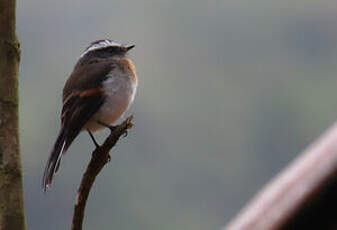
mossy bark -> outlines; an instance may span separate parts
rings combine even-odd
[[[16,4],[16,0],[0,0],[0,230],[24,230],[26,225],[25,221],[23,199],[23,192],[22,175],[18,131],[18,72],[20,57],[20,53],[19,44],[16,35],[16,20],[15,16]]]

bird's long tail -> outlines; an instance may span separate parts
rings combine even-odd
[[[56,141],[50,155],[46,165],[43,177],[42,186],[45,192],[50,185],[51,185],[53,178],[54,174],[57,172],[60,162],[62,156],[69,146],[67,146],[66,141],[67,143],[66,137],[66,133],[64,129],[62,128]]]

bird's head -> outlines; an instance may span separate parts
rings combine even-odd
[[[136,46],[134,45],[125,46],[119,43],[112,40],[106,39],[103,40],[98,40],[91,43],[84,51],[81,55],[80,58],[87,57],[101,57],[101,58],[117,56],[124,56],[130,50]]]

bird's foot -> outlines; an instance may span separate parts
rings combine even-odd
[[[116,129],[117,126],[115,126],[107,124],[104,122],[98,120],[97,123],[109,129],[110,129],[111,133],[112,132]]]
[[[123,134],[123,137],[127,137],[128,135],[128,130],[126,129]]]

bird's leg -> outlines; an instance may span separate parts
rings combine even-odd
[[[97,123],[105,127],[110,129],[111,133],[112,132],[116,129],[117,126],[110,125],[98,120]],[[128,134],[127,128],[124,132],[124,136],[125,138]]]
[[[95,139],[94,136],[90,130],[87,130],[90,136],[96,147],[97,148],[101,147],[100,146]],[[108,162],[112,161],[111,160],[111,156],[109,154],[108,156]]]
[[[96,148],[100,147],[100,146],[95,139],[94,136],[90,130],[88,129],[87,131],[89,134],[96,147]]]
[[[116,126],[111,125],[107,124],[104,122],[98,120],[97,123],[105,127],[110,129],[111,133],[112,132],[115,130]]]
[[[99,120],[97,120],[97,123],[100,124],[100,125],[105,127],[109,129],[111,133],[118,127],[116,126],[110,125],[106,123]],[[125,129],[124,137],[126,137],[128,135],[128,131],[126,130]],[[110,154],[109,156],[108,154],[108,162],[110,162],[111,158]]]

